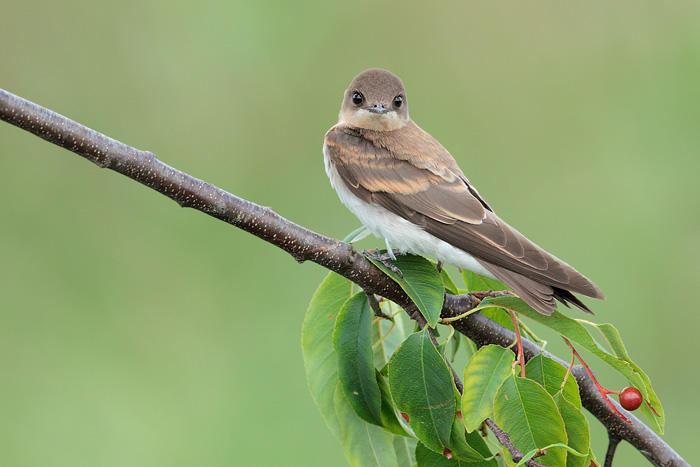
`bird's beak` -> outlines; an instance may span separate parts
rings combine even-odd
[[[370,112],[378,114],[384,114],[390,111],[389,110],[381,104],[377,104],[366,108],[365,109]]]

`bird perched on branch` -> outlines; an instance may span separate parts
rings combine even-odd
[[[410,253],[435,257],[440,261],[501,281],[537,311],[549,316],[556,307],[555,298],[566,305],[570,302],[585,312],[592,313],[573,293],[604,300],[604,294],[594,283],[563,261],[545,251],[502,220],[493,210],[468,180],[448,151],[436,140],[412,121],[409,116],[406,92],[400,79],[388,71],[375,68],[363,72],[356,77],[345,92],[338,123],[326,133],[324,148],[325,167],[332,185],[345,205],[375,236],[385,239],[388,252],[373,255],[385,263],[396,254]]]

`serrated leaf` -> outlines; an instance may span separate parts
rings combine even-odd
[[[469,270],[462,270],[461,274],[468,292],[481,291],[497,291],[510,290],[504,284],[494,279],[479,275]]]
[[[373,314],[365,294],[360,292],[348,299],[341,309],[338,315],[333,336],[333,341],[337,357],[338,373],[338,380],[347,400],[358,416],[367,422],[382,426],[381,413],[381,395],[375,372],[372,346],[371,329]]]
[[[456,409],[454,393],[455,389],[451,372],[446,363],[433,344],[426,330],[413,334],[406,339],[393,355],[388,366],[389,383],[392,395],[399,411],[407,415],[409,424],[419,439],[431,449],[442,453],[444,447],[449,447],[452,422],[456,413]]]
[[[468,444],[478,452],[486,459],[489,459],[494,456],[484,439],[478,431],[473,431],[473,432],[465,434],[465,438]],[[495,459],[493,462],[496,463]]]
[[[573,343],[587,350],[605,362],[627,379],[630,384],[640,390],[645,400],[650,402],[660,416],[655,416],[648,408],[643,411],[649,418],[660,433],[663,433],[665,419],[663,409],[658,398],[653,390],[648,376],[635,364],[629,358],[624,351],[623,356],[611,354],[595,341],[588,330],[577,320],[572,319],[556,311],[549,316],[540,314],[520,299],[516,297],[498,297],[485,300],[483,301],[508,307],[552,329],[568,339]],[[605,336],[612,338],[611,325],[597,325],[603,327],[609,335]]]
[[[421,443],[419,442],[416,447],[416,457],[417,467],[497,467],[498,463],[495,459],[473,462],[464,461],[453,458],[449,459],[441,454],[431,450]]]
[[[358,417],[346,398],[339,383],[334,394],[335,409],[339,419],[342,431],[342,441],[345,454],[350,466],[365,467],[398,467],[398,462],[393,444],[393,435],[381,428],[366,422]]]
[[[377,370],[376,373],[377,382],[381,393],[381,415],[382,425],[387,431],[400,436],[409,437],[413,435],[408,433],[401,422],[398,418],[394,407],[394,403],[387,383],[384,377]]]
[[[342,306],[351,295],[352,283],[341,276],[334,273],[329,273],[320,285],[314,294],[305,316],[302,332],[302,348],[308,386],[314,400],[329,428],[337,438],[341,440],[341,432],[338,418],[335,412],[334,395],[337,382],[337,360],[332,338],[335,325],[335,320]]]
[[[577,452],[582,454],[581,456],[570,453],[567,454],[567,460],[566,467],[585,467],[585,458],[590,449],[590,429],[585,416],[581,411],[580,406],[578,408],[559,392],[554,397],[555,402],[564,421],[569,446]]]
[[[454,459],[465,461],[472,463],[477,462],[482,462],[486,460],[484,456],[474,447],[471,446],[468,442],[464,426],[458,418],[455,418],[452,426],[452,430],[450,442],[450,448]]]
[[[492,416],[494,399],[499,388],[503,382],[511,373],[512,366],[515,359],[513,352],[497,345],[488,345],[479,349],[471,358],[465,369],[464,378],[464,391],[461,408],[464,426],[468,432],[474,431],[487,418]]]
[[[663,427],[665,423],[665,416],[663,408],[658,398],[651,388],[651,382],[647,375],[631,360],[622,341],[621,337],[617,329],[610,323],[597,324],[586,321],[580,320],[580,322],[594,326],[600,331],[617,357],[618,357],[629,363],[630,367],[635,371],[644,382],[644,384],[641,388],[636,386],[640,391],[645,401],[649,401],[656,411],[658,417],[654,414],[650,408],[644,403],[640,406],[640,410],[650,419],[659,419],[659,423],[661,427],[660,432],[663,433]],[[636,384],[628,379],[632,385]]]
[[[544,447],[540,449],[536,449],[524,454],[523,458],[516,464],[516,467],[525,465],[528,461],[535,457],[540,451],[547,451],[554,448],[561,448],[569,454],[581,457],[583,459],[587,456],[578,452],[573,449],[569,446],[565,444],[559,443],[555,443]]]
[[[526,377],[535,381],[544,387],[550,395],[554,396],[559,393],[565,376],[567,371],[564,366],[541,353],[528,361],[525,366],[525,371]],[[573,375],[569,375],[564,386],[564,397],[577,408],[581,410],[581,403],[578,385]]]
[[[420,256],[407,254],[397,256],[397,260],[391,262],[402,271],[403,277],[388,268],[378,261],[370,258],[368,259],[397,283],[407,294],[416,305],[431,327],[435,327],[441,312],[444,299],[444,291],[443,282],[433,263]]]
[[[531,380],[510,375],[503,383],[499,389],[494,404],[494,422],[510,436],[510,440],[521,452],[525,453],[557,443],[567,444],[567,437],[563,420],[553,399],[542,386]],[[536,459],[543,465],[560,467],[566,464],[566,452],[560,449],[552,448],[543,456]]]
[[[600,467],[600,463],[597,460],[592,450],[590,450],[584,464],[585,467]]]

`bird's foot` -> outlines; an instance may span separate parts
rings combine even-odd
[[[401,270],[389,261],[391,259],[396,260],[396,254],[400,254],[400,250],[390,250],[384,253],[379,253],[380,249],[375,249],[374,251],[362,250],[361,253],[368,258],[381,262],[383,265],[403,278],[403,274]]]

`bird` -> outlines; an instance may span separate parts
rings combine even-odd
[[[325,135],[323,151],[326,172],[341,201],[373,235],[387,243],[387,253],[373,256],[386,263],[397,254],[412,254],[436,257],[438,264],[447,263],[502,282],[530,306],[544,315],[551,315],[557,306],[556,299],[567,306],[572,304],[587,313],[593,313],[574,293],[598,299],[606,299],[599,287],[572,267],[535,244],[500,218],[466,177],[451,154],[434,138],[415,123],[409,116],[406,92],[402,80],[385,69],[371,68],[357,75],[345,91],[338,121]]]

